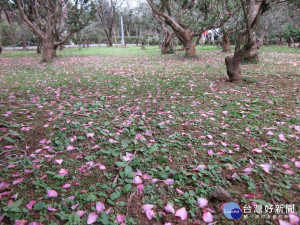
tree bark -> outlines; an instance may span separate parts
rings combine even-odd
[[[235,51],[236,51],[240,50],[241,46],[241,45],[243,42],[243,40],[244,36],[242,32],[238,33],[236,41]]]
[[[250,63],[258,63],[259,59],[258,54],[258,47],[256,42],[256,40],[254,44],[251,48],[247,56],[245,58],[244,56],[244,61]]]
[[[52,58],[57,57],[57,51],[56,53],[58,46],[59,45],[53,45],[52,43],[52,52],[51,50],[52,54]]]
[[[27,48],[26,43],[26,39],[24,38],[22,38],[22,42],[23,50],[24,51],[28,50],[25,48]]]
[[[163,43],[161,44],[161,48],[162,54],[170,54],[174,53],[173,46],[172,38],[174,33],[172,30],[171,32],[167,32],[165,35]]]
[[[113,37],[113,28],[109,28],[108,35],[108,39],[109,47],[112,47],[113,45],[113,39],[112,41]]]
[[[196,55],[195,44],[192,39],[187,41],[184,44],[186,51],[185,56],[188,57],[195,57]]]
[[[280,37],[279,44],[281,47],[283,44],[283,36],[281,34],[280,36],[279,39]]]
[[[223,35],[222,40],[222,44],[223,52],[230,52],[230,40],[228,34],[224,32]]]
[[[228,77],[230,82],[241,82],[242,80],[240,64],[245,56],[249,53],[252,47],[255,43],[253,40],[251,41],[246,43],[243,48],[235,52],[233,56],[227,56],[225,59],[225,61],[227,72]]]
[[[260,38],[258,38],[257,46],[258,50],[262,45],[263,47],[264,42],[264,38],[266,34],[267,33],[263,33]]]
[[[44,41],[43,39],[42,46],[43,46],[42,53],[42,61],[45,62],[50,62],[52,61],[53,47],[52,40],[45,39]]]
[[[40,39],[37,46],[37,54],[41,54],[42,52],[42,43]]]

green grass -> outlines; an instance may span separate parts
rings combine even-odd
[[[169,201],[176,210],[185,206],[188,212],[187,224],[202,220],[204,211],[197,206],[197,198],[202,197],[208,199],[208,207],[213,210],[214,221],[220,224],[235,224],[224,216],[220,205],[225,202],[209,198],[217,185],[229,191],[234,201],[242,207],[255,202],[262,204],[294,204],[299,216],[299,173],[295,161],[299,160],[299,92],[299,50],[276,46],[264,47],[260,50],[260,63],[253,65],[242,65],[244,82],[240,84],[228,83],[224,59],[230,53],[223,53],[215,46],[197,46],[197,58],[186,59],[183,52],[178,52],[174,55],[161,55],[158,46],[147,46],[144,51],[134,45],[126,48],[114,48],[100,47],[64,49],[52,63],[44,64],[40,63],[41,56],[32,52],[4,51],[0,58],[0,137],[1,181],[6,182],[10,185],[0,192],[12,192],[0,198],[0,214],[5,216],[3,222],[9,224],[21,219],[49,224],[86,224],[88,214],[95,211],[95,204],[102,201],[111,214],[98,213],[99,224],[114,224],[116,215],[126,215],[126,224],[147,224],[148,220],[142,209],[142,204],[153,204],[156,215],[153,221],[177,223],[180,219],[169,213],[160,214]],[[255,218],[253,213],[248,219],[242,218],[236,221],[242,224],[278,224],[278,219]],[[138,171],[160,180],[155,183],[143,178],[143,193],[139,193],[133,179]],[[52,198],[47,196],[47,190],[56,190],[59,196]],[[74,213],[78,210],[88,211],[80,220]],[[131,162],[123,161],[126,153],[135,154]],[[32,209],[27,209],[26,205],[31,200],[38,202]],[[8,202],[18,193],[14,206],[7,207]],[[262,164],[270,164],[270,174],[262,169]],[[62,176],[57,175],[61,169],[67,169],[69,174]],[[170,185],[163,183],[168,178],[175,182]],[[25,178],[19,184],[12,185],[18,178]],[[205,169],[193,170],[199,165],[206,165]],[[55,159],[64,159],[61,165],[55,163]],[[247,168],[253,168],[249,175],[243,172]],[[66,183],[72,184],[69,189],[61,188]],[[56,212],[48,211],[49,206],[56,208]],[[98,169],[100,164],[106,166],[105,170]],[[184,194],[180,195],[175,189],[181,189]],[[10,153],[16,153],[18,157],[12,157]],[[76,210],[70,208],[78,203]],[[93,133],[93,137],[86,136]]]

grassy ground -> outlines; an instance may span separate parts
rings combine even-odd
[[[197,48],[197,58],[185,59],[182,51],[172,55],[161,55],[157,47],[147,47],[143,52],[139,47],[131,46],[127,48],[94,47],[87,49],[67,49],[60,51],[58,59],[50,64],[40,64],[40,57],[33,52],[23,52],[5,51],[0,57],[0,199],[0,215],[4,224],[11,224],[17,220],[35,221],[45,224],[85,224],[91,212],[97,212],[99,224],[115,224],[116,215],[126,216],[126,224],[203,224],[203,214],[211,211],[216,224],[279,224],[279,219],[289,221],[286,205],[294,205],[296,213],[300,214],[299,201],[299,154],[300,150],[299,139],[299,74],[300,49],[281,47],[263,47],[260,51],[260,63],[255,65],[243,65],[244,83],[234,84],[227,82],[224,59],[228,54],[213,46]],[[273,212],[269,212],[270,218],[252,213],[248,217],[233,221],[226,218],[222,211],[222,201],[210,197],[217,185],[229,191],[233,201],[241,206],[250,205],[253,211],[255,205],[273,205]],[[184,207],[188,212],[188,219],[184,221],[163,209],[168,202],[177,210]],[[143,204],[153,204],[155,215],[150,222],[141,208]],[[208,199],[208,206],[203,209],[196,205],[199,197]],[[56,197],[47,196],[49,189],[58,192]],[[282,213],[274,213],[276,205],[284,207]],[[80,218],[75,213],[79,210],[87,212]],[[99,201],[104,204],[106,210],[101,212]]]

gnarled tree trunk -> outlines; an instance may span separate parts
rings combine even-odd
[[[254,39],[246,43],[243,48],[235,52],[233,56],[228,56],[225,58],[225,62],[227,71],[227,73],[230,82],[241,82],[242,80],[240,64],[245,56],[249,53],[252,47],[255,43]]]
[[[245,56],[244,61],[250,63],[257,63],[259,61],[258,52],[258,46],[256,42],[256,40],[254,44],[251,48],[247,56]]]
[[[195,43],[194,42],[191,38],[190,40],[187,40],[184,44],[184,46],[186,51],[185,56],[188,57],[195,57],[196,55]]]
[[[161,47],[162,54],[170,54],[174,53],[173,48],[172,38],[174,33],[172,30],[169,34],[169,31],[166,35]]]

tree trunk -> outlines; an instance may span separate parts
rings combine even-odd
[[[162,43],[162,47],[161,48],[162,54],[172,54],[173,52],[171,48],[172,47],[171,45],[171,41],[167,41],[169,40],[165,41]]]
[[[113,39],[112,41],[113,37],[113,32],[112,28],[109,28],[108,37],[109,47],[112,47],[113,45]]]
[[[263,33],[261,37],[259,38],[258,39],[257,46],[258,50],[262,45],[263,47],[264,42],[264,38],[266,34],[267,33]]]
[[[88,38],[86,41],[87,48],[89,48],[90,42]]]
[[[259,62],[258,51],[258,47],[256,42],[256,40],[254,44],[251,48],[248,54],[245,56],[244,61],[244,62],[251,63],[257,63]]]
[[[227,56],[225,59],[225,61],[227,72],[228,77],[230,82],[241,82],[242,80],[242,76],[241,71],[240,64],[245,56],[248,55],[255,42],[256,41],[252,40],[246,43],[243,48],[236,51],[233,56]]]
[[[188,57],[195,57],[196,55],[195,44],[192,39],[187,41],[186,41],[184,46],[185,46],[186,51],[185,56]]]
[[[43,46],[42,53],[42,61],[45,62],[50,62],[52,61],[53,51],[52,53],[53,49],[53,44],[51,40],[45,39],[44,41],[43,39],[42,46]]]
[[[283,37],[284,36],[280,35],[280,39],[279,44],[281,47],[283,44]]]
[[[58,46],[59,45],[53,45],[52,43],[52,52],[51,50],[52,54],[52,58],[57,57],[57,51],[56,53]]]
[[[145,50],[146,42],[147,41],[143,40],[141,42],[141,50]]]
[[[242,43],[243,45],[243,40],[244,36],[243,33],[238,33],[238,35],[236,41],[235,52],[239,50],[240,50]]]
[[[28,50],[25,48],[27,48],[26,43],[26,39],[24,38],[22,38],[22,42],[23,50],[24,51]]]
[[[170,54],[174,53],[172,38],[174,33],[173,31],[166,33],[162,44],[161,43],[161,48],[162,54]]]
[[[40,41],[37,46],[37,54],[41,54],[42,52],[42,46]]]
[[[229,37],[227,33],[223,33],[222,42],[223,53],[224,52],[230,52],[230,41]]]

